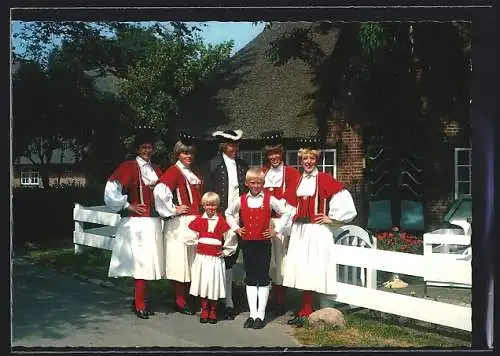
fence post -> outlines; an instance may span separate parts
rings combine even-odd
[[[83,222],[75,220],[74,229],[74,234],[75,232],[79,232],[81,233],[84,231],[83,226]],[[82,253],[83,249],[81,245],[75,243],[74,246],[74,252],[75,254],[79,254]],[[79,206],[80,205],[76,203],[74,204],[74,208],[75,210],[77,206]],[[74,241],[74,236],[73,239]]]

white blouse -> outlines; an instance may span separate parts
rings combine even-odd
[[[153,191],[155,202],[155,208],[159,215],[163,217],[169,217],[177,215],[176,207],[173,201],[173,194],[169,187],[165,183],[159,182],[155,187]],[[179,167],[181,172],[185,178],[188,183],[195,184],[199,184],[201,183],[200,179],[196,176],[188,166],[184,166],[180,161],[176,161],[176,166]]]
[[[116,180],[112,181],[108,181],[105,186],[104,199],[105,206],[115,212],[118,212],[122,210],[127,208],[130,204],[128,201],[128,197],[126,194],[122,194],[122,186],[120,182]],[[136,160],[138,164],[142,181],[146,185],[152,185],[156,183],[158,179],[158,177],[151,165],[151,162],[145,160],[138,156],[137,155]]]
[[[265,176],[264,187],[264,188],[273,187],[281,187],[282,185],[284,173],[284,166],[283,162],[277,167],[271,167],[267,172]]]
[[[224,238],[223,251],[224,256],[228,256],[234,254],[237,248],[238,241],[236,235],[231,231],[229,231],[224,234]],[[221,245],[221,241],[211,238],[194,238],[186,238],[183,242],[187,245],[196,245],[200,243],[212,245]],[[205,212],[202,216],[202,218],[208,220],[208,232],[213,232],[218,222],[219,218],[216,214],[213,217],[209,218]]]
[[[228,206],[232,205],[232,202],[238,199],[240,194],[239,190],[239,186],[237,174],[237,167],[235,159],[229,157],[223,153],[222,156],[224,161],[227,168],[228,180]]]
[[[357,212],[355,206],[352,196],[348,190],[344,189],[330,197],[328,216],[329,218],[347,223],[353,220],[357,216]],[[302,177],[303,177],[297,189],[297,197],[309,196],[313,196],[316,190],[316,178],[318,174],[317,167],[309,174],[303,173]]]

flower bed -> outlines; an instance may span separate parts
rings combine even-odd
[[[375,232],[374,234],[377,239],[377,249],[384,250],[416,254],[423,254],[423,234],[418,234],[401,230],[399,227],[393,227],[390,232]]]

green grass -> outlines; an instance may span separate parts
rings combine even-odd
[[[467,348],[471,346],[471,333],[464,331],[438,326],[422,326],[419,322],[405,318],[403,322],[399,321],[394,317],[380,317],[381,313],[372,311],[356,312],[343,311],[346,324],[344,328],[324,326],[312,326],[307,328],[297,329],[295,335],[302,344],[309,346],[350,347],[369,347],[374,348],[383,347],[412,348],[434,347],[457,348]]]
[[[346,323],[345,328],[319,327],[313,326],[295,330],[295,337],[304,345],[310,346],[347,347],[397,347],[410,348],[433,347],[471,347],[471,333],[464,331],[433,325],[374,311],[364,310],[355,312],[343,310]],[[132,293],[133,280],[129,278],[108,278],[107,276],[111,252],[93,248],[85,248],[81,254],[74,254],[73,247],[47,247],[46,248],[28,251],[26,258],[37,265],[53,267],[66,273],[75,273],[103,280],[111,280],[116,285]],[[149,294],[151,298],[164,300],[171,297],[170,285],[167,280],[151,281]],[[240,283],[236,283],[233,295],[236,304],[246,305],[244,289]],[[238,262],[242,261],[240,256]]]

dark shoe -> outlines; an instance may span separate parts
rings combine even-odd
[[[225,320],[234,320],[235,318],[233,308],[226,308],[225,313]]]
[[[149,307],[149,305],[146,301],[144,311],[146,314],[147,315],[155,315],[155,311],[154,313]],[[131,306],[134,313],[136,312],[135,299],[134,299]]]
[[[216,324],[217,323],[217,319],[215,319],[211,318],[213,319],[208,319],[208,322],[211,324]]]
[[[143,310],[136,310],[135,312],[136,316],[142,319],[149,319],[149,315],[147,313],[145,309],[141,309]]]
[[[207,323],[208,321],[208,319],[206,318],[200,318],[200,323]]]
[[[308,327],[309,323],[309,321],[308,317],[300,317],[298,322],[295,325],[295,327],[300,328],[304,327]]]
[[[175,305],[175,309],[176,311],[186,315],[192,315],[196,314],[187,306],[183,307],[181,307],[176,304]]]
[[[296,324],[301,323],[301,318],[300,316],[296,316],[293,318],[288,320],[287,323],[289,325],[298,325]]]
[[[250,317],[245,321],[245,322],[243,326],[245,328],[253,328],[254,323],[254,319]]]
[[[256,318],[253,324],[252,328],[255,329],[260,329],[264,327],[264,323],[260,318]]]
[[[274,310],[275,315],[278,316],[284,315],[286,313],[286,309],[284,305],[277,305]]]

